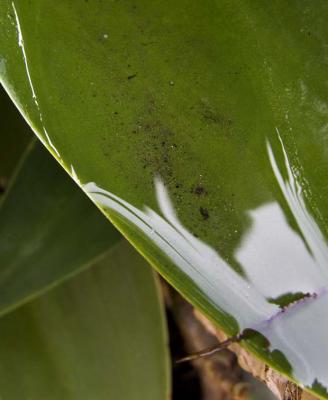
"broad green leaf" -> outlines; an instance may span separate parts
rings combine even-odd
[[[92,399],[167,400],[169,388],[168,358],[162,305],[159,298],[154,274],[142,259],[127,243],[123,241],[91,268],[51,291],[8,315],[0,318],[0,398],[11,400],[53,400],[64,399],[88,400]]]
[[[0,210],[0,315],[35,296],[49,287],[54,285],[89,265],[97,257],[119,242],[120,236],[116,230],[104,220],[99,212],[47,152],[40,143],[30,145],[25,154],[24,160],[17,169],[16,176],[4,198]]]
[[[186,297],[231,335],[250,330],[253,337],[242,343],[268,363],[297,382],[327,398],[328,376],[328,298],[327,235],[328,217],[326,176],[328,171],[327,140],[327,93],[328,27],[326,21],[328,3],[323,0],[314,1],[207,0],[199,2],[161,0],[136,2],[125,0],[118,2],[86,1],[9,0],[3,2],[1,13],[0,54],[3,85],[44,144],[111,220],[151,263]]]

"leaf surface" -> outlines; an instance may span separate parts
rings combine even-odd
[[[50,399],[84,400],[95,399],[167,400],[169,390],[169,379],[168,356],[163,311],[154,274],[146,263],[124,240],[89,269],[44,295],[8,315],[0,319],[0,395],[6,399],[35,400]]]
[[[4,2],[1,19],[0,53],[3,84],[39,137],[67,171],[77,177],[81,187],[152,264],[181,292],[229,334],[251,331],[254,337],[243,343],[271,365],[307,388],[327,398],[328,376],[327,259],[327,227],[328,217],[326,176],[328,171],[327,144],[327,120],[328,110],[326,77],[328,34],[326,20],[328,3],[324,1],[263,2],[259,0],[154,1],[86,2],[77,1],[54,3],[50,0],[25,2],[16,0]]]
[[[107,223],[99,212],[79,189],[73,181],[52,158],[40,143],[31,143],[26,152],[23,160],[19,166],[16,176],[4,198],[0,210],[0,315],[36,296],[41,292],[80,271],[121,240],[121,236],[112,225]]]

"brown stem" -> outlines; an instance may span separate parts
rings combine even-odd
[[[208,348],[194,353],[176,360],[174,364],[179,364],[207,357],[215,354],[225,349],[233,343],[240,341],[240,337],[238,336],[234,336],[216,345],[212,346]]]

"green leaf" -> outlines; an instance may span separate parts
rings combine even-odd
[[[11,400],[18,399],[48,400],[69,399],[87,400],[96,399],[167,400],[169,388],[168,359],[163,312],[158,293],[154,275],[151,270],[142,259],[127,243],[123,241],[91,268],[37,299],[0,319],[0,393],[2,398]]]
[[[1,15],[0,54],[3,84],[38,136],[62,165],[142,254],[186,297],[231,335],[247,330],[253,334],[244,344],[271,365],[304,386],[327,398],[328,321],[327,317],[328,295],[327,245],[328,217],[326,176],[328,171],[327,142],[327,120],[328,110],[326,77],[328,29],[326,21],[328,3],[324,1],[263,2],[259,0],[169,1],[124,0],[119,2],[81,1],[60,2],[15,0],[4,2]]]
[[[4,198],[0,210],[0,315],[35,296],[49,287],[55,285],[89,265],[106,251],[119,242],[121,237],[114,227],[109,224],[104,220],[99,212],[47,152],[40,143],[31,144],[26,152],[24,158],[16,173],[16,177]]]

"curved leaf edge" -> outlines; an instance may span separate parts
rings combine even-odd
[[[92,202],[109,221],[122,235],[169,284],[182,295],[182,297],[195,307],[201,311],[209,320],[226,334],[232,336],[239,332],[227,328],[227,325],[221,321],[225,317],[223,310],[221,313],[217,308],[213,306],[206,300],[207,305],[203,304],[194,297],[187,297],[182,288],[174,282],[169,274],[164,271],[147,253],[143,246],[137,243],[135,236],[126,232],[119,221],[120,217],[116,220],[114,213],[106,212],[100,207],[83,187],[83,185],[76,181],[69,167],[64,162],[55,152],[53,148],[44,140],[43,136],[39,133],[37,127],[29,119],[27,114],[16,99],[14,94],[10,90],[10,85],[6,85],[6,79],[0,75],[0,82],[10,98],[24,118],[27,123],[40,141],[56,160],[76,183]],[[240,341],[240,345],[260,360],[265,362],[270,367],[278,372],[292,382],[299,386],[304,390],[314,395],[323,400],[328,400],[328,393],[325,392],[325,388],[320,387],[316,390],[311,387],[306,387],[283,369],[276,365],[260,347],[250,339]],[[62,282],[56,282],[52,287]],[[197,285],[192,284],[197,291]],[[87,268],[90,264],[89,265],[80,268]],[[9,308],[8,312],[12,311]],[[31,297],[28,301],[32,300]]]

